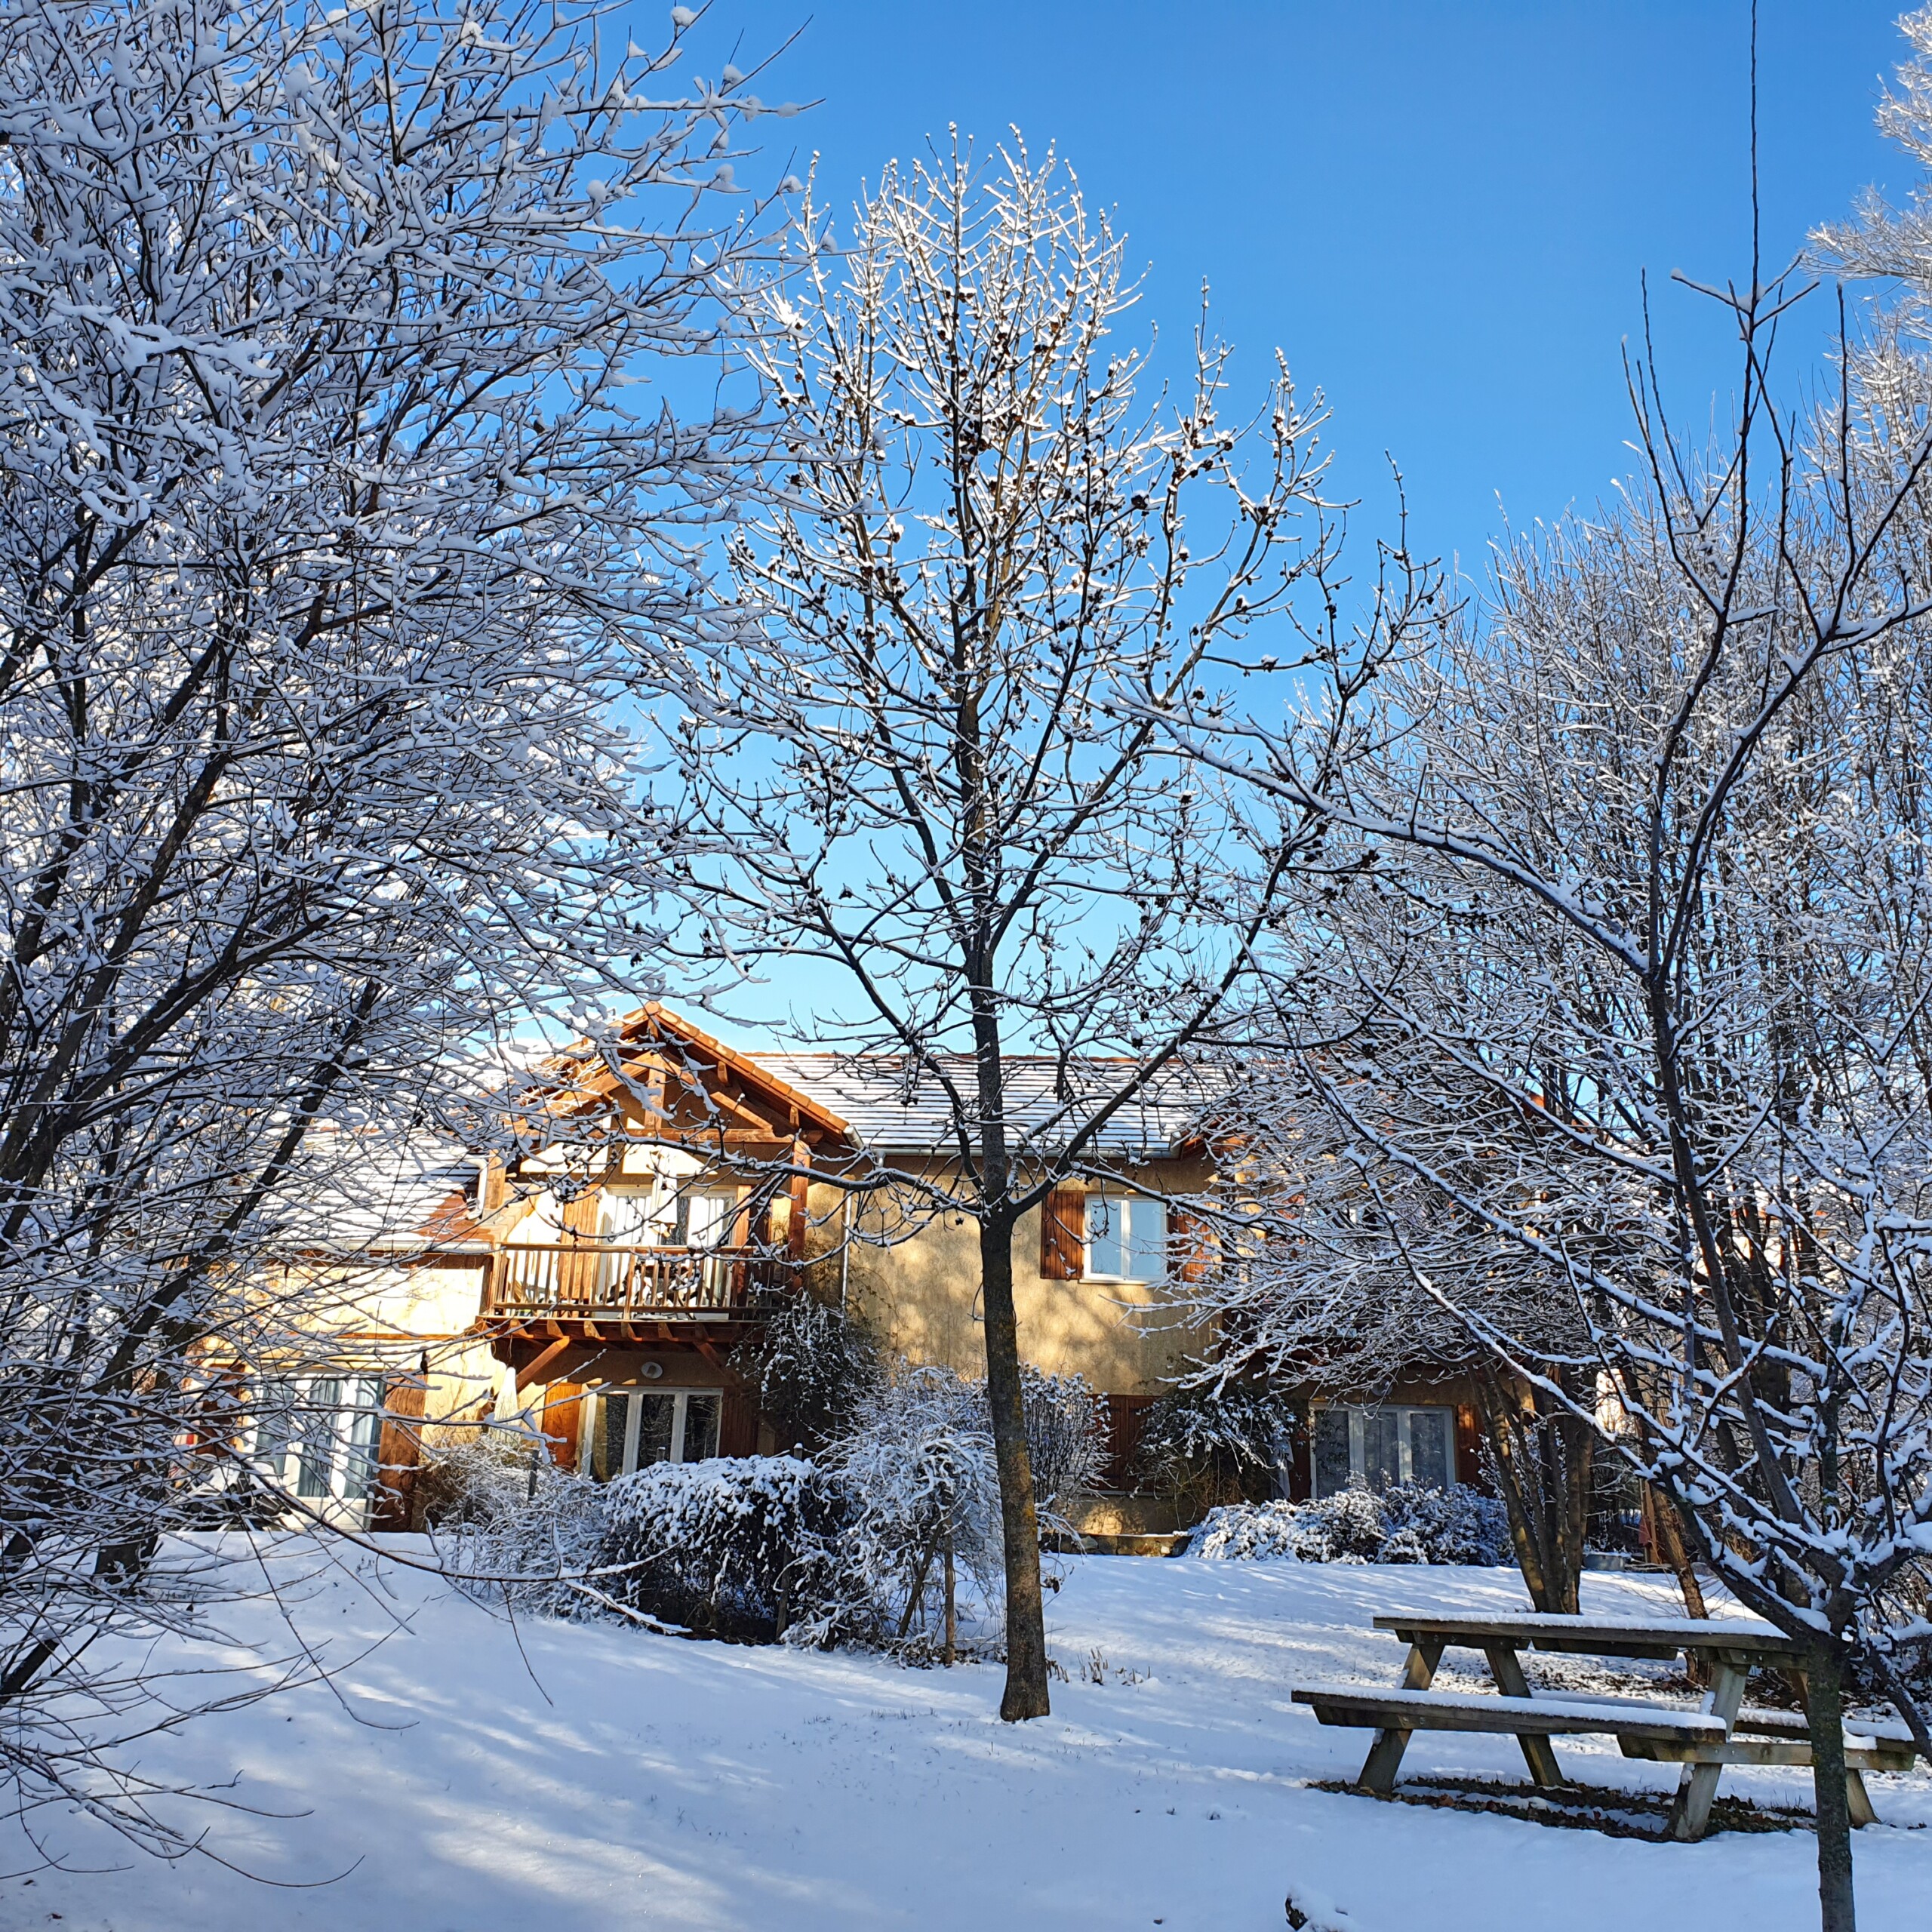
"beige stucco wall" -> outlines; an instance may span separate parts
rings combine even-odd
[[[985,1372],[977,1228],[970,1218],[920,1211],[905,1201],[875,1198],[850,1208],[853,1235],[841,1241],[841,1214],[836,1189],[814,1187],[810,1204],[814,1289],[829,1300],[843,1294],[847,1306],[869,1322],[889,1346],[916,1362],[940,1364],[972,1377]],[[1041,1211],[1036,1208],[1022,1218],[1012,1244],[1015,1300],[1022,1355],[1049,1373],[1081,1374],[1100,1392],[1127,1395],[1155,1395],[1205,1338],[1168,1312],[1161,1287],[1045,1279],[1040,1272]],[[1175,1162],[1122,1173],[1121,1183],[1156,1194],[1180,1194],[1201,1185],[1204,1174],[1189,1164]],[[887,1229],[899,1237],[881,1245]]]
[[[811,1189],[806,1244],[813,1291],[866,1320],[888,1346],[916,1362],[943,1364],[971,1377],[985,1372],[977,1224],[903,1198],[853,1195],[823,1183]],[[512,1411],[537,1398],[536,1392],[512,1394],[503,1367],[469,1331],[480,1312],[481,1261],[448,1255],[411,1263],[318,1270],[310,1282],[327,1284],[325,1300],[309,1303],[309,1326],[343,1366],[413,1369],[420,1352],[429,1358],[429,1420],[472,1416],[483,1403]],[[1048,1372],[1079,1374],[1105,1394],[1157,1395],[1206,1338],[1173,1315],[1161,1286],[1044,1278],[1041,1272],[1041,1211],[1023,1217],[1012,1246],[1016,1300],[1022,1355]],[[544,1380],[627,1381],[648,1350],[607,1350],[589,1345],[552,1365]],[[1182,1195],[1201,1186],[1207,1177],[1201,1164],[1168,1161],[1120,1172],[1120,1183],[1157,1195]],[[730,1378],[688,1350],[665,1352],[666,1386],[706,1386]],[[519,1201],[496,1217],[498,1233],[528,1209]],[[773,1235],[783,1241],[787,1210],[783,1198],[774,1204]]]
[[[495,1404],[503,1373],[485,1344],[470,1334],[480,1312],[482,1258],[452,1256],[407,1263],[374,1261],[349,1268],[318,1269],[304,1272],[303,1327],[312,1338],[306,1366],[395,1374],[414,1371],[426,1355],[429,1369],[425,1414],[431,1424],[474,1414],[480,1404]]]

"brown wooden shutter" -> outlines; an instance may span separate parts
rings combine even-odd
[[[1109,1394],[1104,1397],[1106,1405],[1105,1436],[1106,1459],[1098,1484],[1103,1491],[1134,1493],[1138,1473],[1134,1466],[1146,1417],[1155,1398]]]
[[[1483,1453],[1482,1435],[1475,1408],[1466,1404],[1458,1407],[1455,1413],[1455,1457],[1451,1478],[1454,1482],[1487,1491],[1491,1487]]]
[[[1290,1439],[1289,1500],[1304,1503],[1312,1497],[1312,1411],[1305,1407],[1300,1410]]]
[[[421,1455],[421,1423],[426,1408],[426,1377],[417,1372],[386,1377],[383,1398],[383,1411],[378,1445],[378,1479],[372,1503],[370,1524],[372,1530],[405,1531],[412,1528],[417,1476]]]
[[[1044,1279],[1063,1281],[1079,1280],[1084,1276],[1086,1198],[1084,1186],[1076,1183],[1057,1185],[1048,1195],[1042,1206],[1040,1274]]]
[[[718,1454],[723,1457],[749,1457],[757,1453],[758,1414],[751,1398],[743,1392],[727,1390],[722,1396]]]
[[[604,1206],[601,1188],[589,1187],[569,1201],[560,1203],[559,1220],[565,1231],[564,1245],[574,1251],[556,1255],[555,1278],[559,1305],[568,1306],[594,1303],[599,1269],[601,1244],[597,1239]]]
[[[1170,1279],[1181,1282],[1197,1282],[1206,1278],[1214,1257],[1214,1244],[1210,1229],[1201,1218],[1179,1208],[1170,1207],[1168,1220],[1168,1265]]]
[[[551,1457],[557,1467],[571,1471],[577,1467],[583,1389],[580,1385],[558,1382],[548,1385],[543,1417],[543,1434],[549,1439]]]

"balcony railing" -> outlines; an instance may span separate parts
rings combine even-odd
[[[621,1247],[584,1244],[504,1246],[497,1251],[484,1299],[485,1315],[513,1320],[660,1321],[720,1319],[743,1309],[755,1290],[778,1284],[786,1265],[757,1250],[662,1247]]]

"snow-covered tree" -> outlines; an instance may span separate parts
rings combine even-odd
[[[903,1644],[921,1621],[937,1624],[939,1656],[952,1665],[958,1642],[960,1571],[963,1569],[981,1606],[997,1611],[1002,1558],[998,1481],[983,1392],[945,1367],[903,1364],[860,1404],[848,1429],[830,1446],[829,1459],[851,1500],[854,1517],[842,1548],[848,1587],[870,1607],[881,1635]]]
[[[928,1651],[934,1626],[940,1632],[938,1654],[950,1666],[958,1641],[958,1570],[963,1564],[980,1606],[997,1616],[1002,1593],[1003,1549],[1001,1500],[986,1386],[937,1366],[915,1366],[902,1360],[857,1404],[848,1426],[829,1446],[825,1460],[843,1481],[853,1514],[842,1549],[850,1582],[894,1641],[904,1642],[918,1623]],[[1078,1376],[1055,1376],[1023,1364],[1021,1376],[1028,1462],[1041,1517],[1063,1530],[1057,1506],[1093,1484],[1105,1460],[1105,1401]]]
[[[1203,1395],[1251,1380],[1352,1400],[1377,1395],[1403,1380],[1460,1374],[1472,1384],[1491,1473],[1508,1512],[1512,1549],[1533,1602],[1541,1612],[1575,1613],[1592,1494],[1593,1435],[1587,1331],[1562,1275],[1445,1223],[1428,1190],[1412,1177],[1382,1171],[1366,1180],[1350,1141],[1297,1056],[1251,1054],[1201,1122],[1204,1135],[1228,1151],[1196,1214],[1216,1231],[1218,1262],[1181,1288],[1185,1305],[1220,1343],[1214,1358],[1192,1378]],[[1309,1055],[1324,1076],[1367,1098],[1358,1069],[1374,1062],[1385,1030],[1375,1017],[1348,1017],[1342,1004],[1386,906],[1364,891],[1349,906],[1347,955],[1328,962],[1327,1007],[1309,997],[1325,976],[1302,955],[1292,995],[1235,1023],[1263,1040],[1292,1035],[1312,1047],[1324,1011],[1336,1022],[1336,1036]],[[1478,1296],[1489,1318],[1530,1348],[1566,1397],[1518,1383],[1454,1312],[1451,1284]],[[1474,1087],[1463,1098],[1466,1119],[1488,1140],[1509,1129]],[[1381,961],[1401,955],[1404,983],[1412,983],[1417,962],[1392,937]]]
[[[1005,1716],[1024,1719],[1048,1709],[1034,1485],[1027,1463],[1012,1278],[1015,1226],[1069,1176],[1104,1174],[1100,1137],[1172,1074],[1241,973],[1293,850],[1234,903],[1210,857],[1231,829],[1212,789],[1174,754],[1149,710],[1217,681],[1217,663],[1329,554],[1311,414],[1280,378],[1251,437],[1223,420],[1226,352],[1201,335],[1174,408],[1136,402],[1145,358],[1114,337],[1132,299],[1118,238],[1060,167],[1012,149],[983,167],[959,150],[906,172],[890,168],[838,248],[818,210],[808,208],[762,368],[789,414],[782,511],[748,528],[734,553],[744,611],[763,626],[756,641],[663,668],[678,705],[666,737],[681,783],[662,795],[690,906],[689,953],[718,994],[814,961],[838,973],[848,993],[833,1037],[854,1054],[889,1055],[945,1115],[934,1161],[850,1179],[894,1200],[879,1218],[910,1231],[931,1215],[959,1215],[977,1226],[989,1381],[1002,1498],[1008,1632]],[[1008,1090],[1007,1055],[1044,1054],[1060,1069],[1053,1103],[1027,1109]],[[1317,788],[1346,752],[1346,694],[1303,749]]]
[[[1878,1674],[1932,1756],[1897,1655],[1923,1629],[1900,1607],[1900,1586],[1932,1549],[1932,1143],[1925,1020],[1932,931],[1922,814],[1928,713],[1925,481],[1932,446],[1923,422],[1869,409],[1855,390],[1819,421],[1793,420],[1774,402],[1767,346],[1784,293],[1753,283],[1725,299],[1745,350],[1734,438],[1703,461],[1670,438],[1647,382],[1636,392],[1649,471],[1617,511],[1506,552],[1489,610],[1443,624],[1389,672],[1388,750],[1326,805],[1337,838],[1380,854],[1295,961],[1294,995],[1275,1011],[1303,1026],[1310,982],[1324,983],[1322,1040],[1281,1026],[1275,1038],[1338,1127],[1337,1152],[1365,1201],[1419,1197],[1432,1225],[1423,1244],[1385,1213],[1381,1253],[1482,1346],[1666,1494],[1728,1589],[1806,1646],[1825,1924],[1852,1924],[1851,1853],[1842,1755],[1842,1684],[1855,1661]],[[1514,1287],[1540,1279],[1565,1287],[1580,1341],[1567,1348],[1524,1326]],[[1260,757],[1254,780],[1299,813],[1316,803],[1286,759]]]
[[[620,905],[637,854],[630,743],[609,718],[638,631],[673,640],[704,628],[703,549],[734,503],[755,424],[717,401],[714,369],[681,415],[660,379],[715,355],[759,226],[730,177],[737,131],[761,109],[735,72],[675,84],[689,12],[660,57],[606,54],[595,7],[501,0],[397,0],[345,11],[256,0],[0,0],[0,1699],[19,1804],[72,1797],[105,1808],[160,1850],[186,1842],[105,1770],[101,1740],[146,1723],[140,1678],[101,1638],[183,1626],[214,1586],[207,1550],[164,1539],[209,1515],[209,1486],[246,1447],[249,1377],[303,1355],[307,1321],[252,1266],[333,1161],[353,1177],[404,1125],[434,1121],[451,1096],[451,1050],[477,1044],[482,1017],[569,1006],[641,950]]]

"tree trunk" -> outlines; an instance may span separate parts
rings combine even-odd
[[[1013,1287],[1012,1244],[1014,1222],[1009,1213],[987,1212],[980,1226],[988,1396],[1001,1496],[1006,1601],[1007,1675],[1000,1715],[1006,1721],[1016,1721],[1050,1714],[1037,1512],[1026,1433]]]
[[[948,1526],[943,1552],[944,1623],[943,1661],[945,1666],[951,1669],[957,1660],[957,1628],[955,1555],[952,1531]]]
[[[1657,1554],[1676,1577],[1687,1617],[1698,1620],[1706,1619],[1709,1613],[1690,1554],[1687,1548],[1676,1507],[1667,1493],[1654,1485],[1647,1485],[1654,1543]]]
[[[1685,1520],[1669,1491],[1660,1484],[1646,1484],[1645,1494],[1655,1552],[1675,1574],[1688,1617],[1704,1620],[1709,1614],[1695,1570],[1695,1552],[1685,1531]],[[1685,1675],[1690,1683],[1700,1688],[1707,1688],[1711,1681],[1711,1666],[1707,1660],[1695,1653],[1685,1653]]]
[[[1565,1414],[1525,1415],[1493,1371],[1477,1376],[1479,1410],[1518,1566],[1535,1609],[1543,1614],[1577,1614],[1587,1512],[1590,1435],[1587,1426]]]
[[[1851,1829],[1844,1754],[1841,1660],[1835,1652],[1820,1648],[1807,1657],[1809,1726],[1813,1757],[1822,1932],[1855,1932]]]
[[[896,1640],[903,1641],[907,1637],[915,1615],[921,1606],[927,1576],[934,1551],[934,1545],[930,1543],[920,1552],[896,1634]]]
[[[1521,1573],[1535,1610],[1542,1614],[1549,1611],[1549,1593],[1540,1540],[1521,1490],[1518,1459],[1512,1454],[1507,1392],[1496,1386],[1494,1377],[1485,1372],[1477,1378],[1480,1412],[1499,1494],[1504,1503],[1512,1543]]]
[[[1564,1614],[1575,1614],[1580,1610],[1580,1585],[1589,1520],[1589,1487],[1595,1439],[1589,1426],[1565,1410],[1552,1409],[1545,1413],[1540,1433],[1540,1459],[1550,1523],[1549,1540],[1555,1577],[1553,1592]]]

